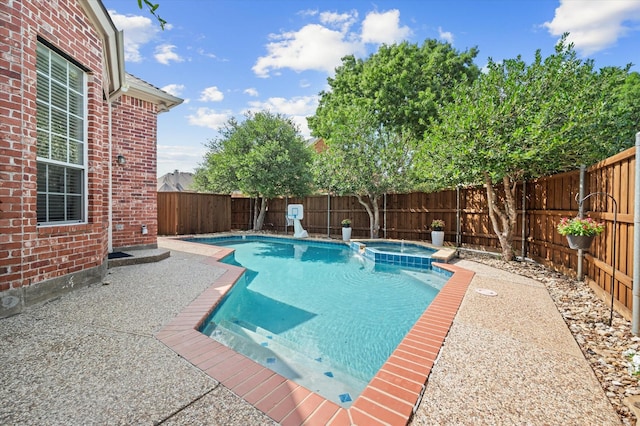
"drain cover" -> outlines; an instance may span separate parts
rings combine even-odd
[[[480,288],[476,289],[476,292],[482,295],[489,296],[497,296],[497,292],[493,291],[494,290],[486,289],[485,289]]]

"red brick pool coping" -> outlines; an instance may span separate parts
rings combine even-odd
[[[215,265],[227,271],[157,333],[156,337],[179,355],[277,422],[283,425],[406,425],[419,402],[430,373],[473,276],[473,272],[449,264],[435,264],[440,268],[453,272],[452,276],[350,408],[345,409],[225,346],[198,331],[199,327],[213,310],[215,306],[243,273],[245,269],[216,262],[232,250],[216,248],[211,258]]]

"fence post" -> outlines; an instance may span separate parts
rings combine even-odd
[[[460,247],[461,245],[461,214],[460,210],[461,206],[460,197],[460,185],[457,185],[456,188],[456,247]]]
[[[286,215],[285,224],[285,235],[289,234],[288,233],[288,225],[289,221],[288,217],[288,196],[286,196],[285,199],[285,217]]]
[[[330,238],[331,238],[330,229],[330,222],[331,212],[330,214],[331,197],[330,193],[327,193],[327,237]]]
[[[526,216],[526,178],[522,184],[522,220],[521,243],[521,255],[523,262],[526,257],[526,223],[527,225]]]
[[[386,212],[387,204],[387,196],[386,192],[383,196],[383,225],[384,229],[383,230],[385,240],[387,237],[387,210]]]
[[[635,177],[634,200],[634,223],[633,282],[632,293],[633,297],[632,308],[632,332],[635,336],[639,334],[640,320],[640,132],[636,133],[635,154]]]

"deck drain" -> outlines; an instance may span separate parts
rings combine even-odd
[[[478,293],[482,295],[489,296],[497,296],[497,292],[493,291],[494,290],[486,289],[479,288],[475,290]]]

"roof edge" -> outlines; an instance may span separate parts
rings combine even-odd
[[[109,98],[117,97],[125,81],[124,50],[123,37],[123,33],[117,29],[104,6],[100,0],[77,0],[101,36],[103,44],[104,60],[104,69],[107,79],[107,94]]]
[[[122,89],[123,94],[155,104],[159,107],[159,113],[168,111],[172,108],[182,103],[184,100],[178,97],[172,95],[141,80],[134,76],[129,74],[125,85]]]

